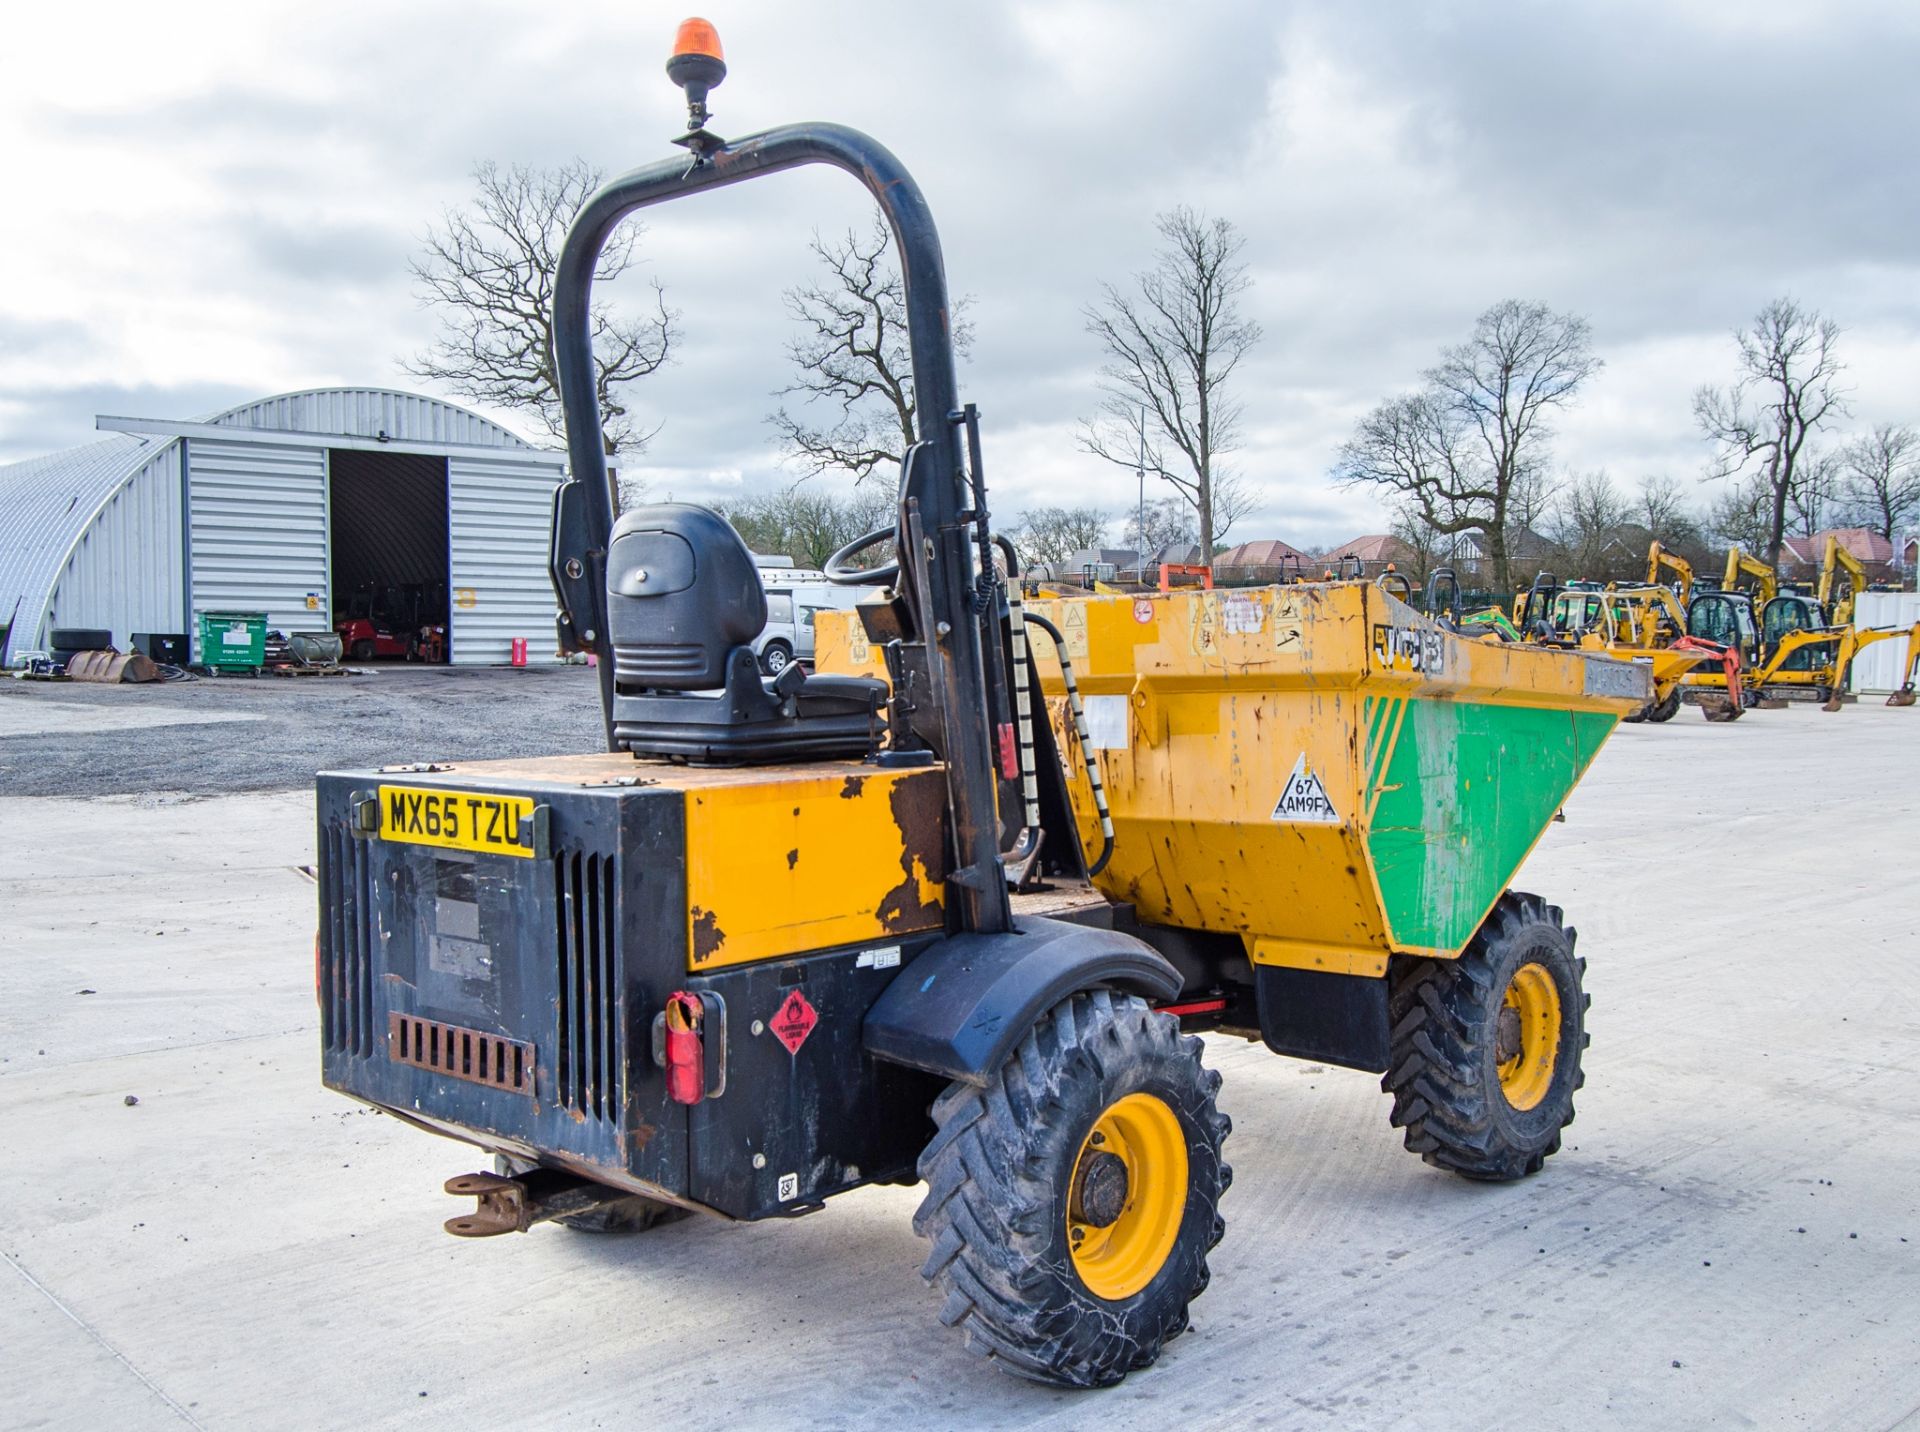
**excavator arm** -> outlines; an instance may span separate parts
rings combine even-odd
[[[1872,628],[1856,632],[1849,627],[1841,651],[1848,661],[1860,650],[1880,641],[1897,639],[1904,635],[1907,640],[1901,682],[1889,696],[1885,704],[1894,707],[1909,707],[1916,704],[1915,684],[1920,675],[1920,622],[1916,622],[1909,629],[1891,628]]]
[[[1690,598],[1694,583],[1693,569],[1687,560],[1666,548],[1657,540],[1653,540],[1649,547],[1647,580],[1649,585],[1660,585],[1663,568],[1672,571],[1678,583],[1680,600],[1684,602]]]
[[[1817,588],[1817,599],[1822,609],[1829,612],[1832,624],[1839,626],[1851,625],[1856,597],[1867,585],[1867,575],[1863,564],[1840,543],[1837,536],[1830,535],[1827,541]],[[1834,590],[1837,577],[1843,572],[1847,580],[1847,590],[1844,598],[1834,605]]]
[[[1725,590],[1736,591],[1742,575],[1753,578],[1753,599],[1756,610],[1761,609],[1778,594],[1778,579],[1773,569],[1756,558],[1749,556],[1737,546],[1729,548],[1722,586]]]

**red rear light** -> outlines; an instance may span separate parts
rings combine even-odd
[[[699,997],[685,992],[677,992],[669,997],[664,1014],[664,1062],[668,1097],[675,1102],[690,1105],[700,1102],[705,1095],[705,1059],[702,1030],[703,1014]]]

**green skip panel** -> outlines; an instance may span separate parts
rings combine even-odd
[[[1464,946],[1612,730],[1618,718],[1608,714],[1418,699],[1410,702],[1382,778],[1367,841],[1393,939],[1398,945],[1456,952]]]

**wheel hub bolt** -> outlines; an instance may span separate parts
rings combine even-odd
[[[1503,1007],[1498,1016],[1496,1024],[1495,1055],[1496,1063],[1505,1063],[1520,1055],[1523,1047],[1520,1016],[1512,1007]]]
[[[1110,1153],[1096,1150],[1083,1159],[1073,1201],[1075,1221],[1097,1228],[1109,1227],[1116,1222],[1125,1208],[1128,1195],[1128,1175],[1125,1161]]]

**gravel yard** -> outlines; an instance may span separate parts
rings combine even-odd
[[[0,680],[0,794],[89,796],[160,791],[198,795],[309,788],[316,770],[428,760],[456,755],[529,756],[603,748],[596,675],[589,667],[443,668],[392,666],[340,677],[203,678],[188,682],[116,686]]]

